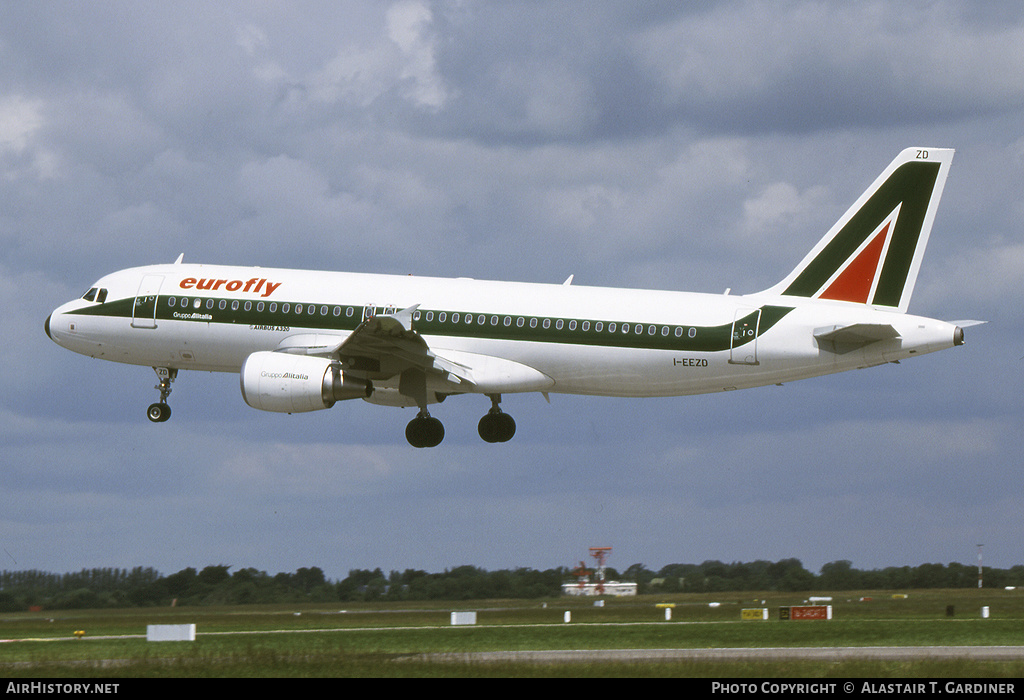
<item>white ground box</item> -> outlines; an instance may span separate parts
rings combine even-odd
[[[147,642],[174,641],[195,641],[196,629],[196,624],[184,624],[180,625],[147,625]]]
[[[451,625],[473,625],[477,624],[477,614],[475,611],[465,612],[453,612],[451,614]]]

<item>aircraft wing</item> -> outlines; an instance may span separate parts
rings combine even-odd
[[[347,338],[332,349],[330,354],[338,358],[344,365],[373,374],[394,375],[411,368],[438,375],[456,385],[472,384],[469,368],[458,363],[435,355],[421,335],[411,328],[416,305],[391,314],[372,316],[359,325]]]
[[[500,393],[510,391],[545,391],[555,383],[551,378],[531,367],[515,361],[495,356],[452,349],[433,351],[421,334],[412,328],[417,305],[397,312],[368,318],[343,340],[337,336],[318,334],[302,334],[289,337],[278,346],[277,351],[334,358],[341,362],[347,372],[353,372],[368,379],[382,381],[400,375],[407,370],[418,370],[429,376],[446,383],[453,392]]]

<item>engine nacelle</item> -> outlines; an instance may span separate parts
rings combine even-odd
[[[366,398],[372,394],[373,388],[369,381],[345,376],[337,363],[325,358],[266,351],[251,354],[243,363],[240,374],[240,382],[243,398],[248,405],[259,410],[289,413],[314,411],[332,407],[336,401],[357,398]]]

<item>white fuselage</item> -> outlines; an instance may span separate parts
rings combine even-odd
[[[61,346],[87,356],[136,365],[237,373],[251,353],[301,346],[331,346],[343,342],[365,317],[417,307],[412,325],[435,355],[473,369],[480,381],[455,389],[442,379],[432,378],[434,391],[490,393],[543,392],[633,397],[687,395],[761,386],[881,364],[958,345],[958,328],[950,323],[849,303],[758,294],[743,296],[384,275],[184,264],[132,268],[108,275],[95,284],[103,291],[104,303],[79,299],[60,306],[47,320],[47,334]],[[822,329],[858,324],[891,325],[898,335],[843,352],[825,346],[814,335]],[[375,372],[376,387],[396,387],[398,379],[382,367]]]

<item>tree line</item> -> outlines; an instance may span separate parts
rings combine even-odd
[[[232,569],[231,565],[211,565],[199,570],[190,567],[167,576],[147,567],[88,569],[73,573],[57,574],[33,570],[0,572],[0,613],[34,609],[69,609],[187,605],[230,605],[284,603],[321,603],[355,601],[462,600],[497,598],[543,598],[560,596],[562,584],[576,582],[579,571],[564,566],[543,571],[521,568],[492,571],[465,565],[438,573],[409,569],[385,573],[380,569],[351,569],[345,579],[330,581],[319,567],[300,568],[296,572],[271,574],[251,568]],[[886,590],[929,588],[969,588],[978,586],[978,567],[955,563],[858,570],[846,559],[825,564],[817,574],[808,571],[798,559],[785,559],[775,562],[763,561],[726,563],[708,560],[700,564],[669,564],[656,571],[636,563],[621,572],[607,567],[605,579],[637,582],[639,594],[765,591],[803,592],[807,591]],[[1007,569],[985,568],[983,574],[985,587],[1024,586],[1024,566],[1018,565]]]

